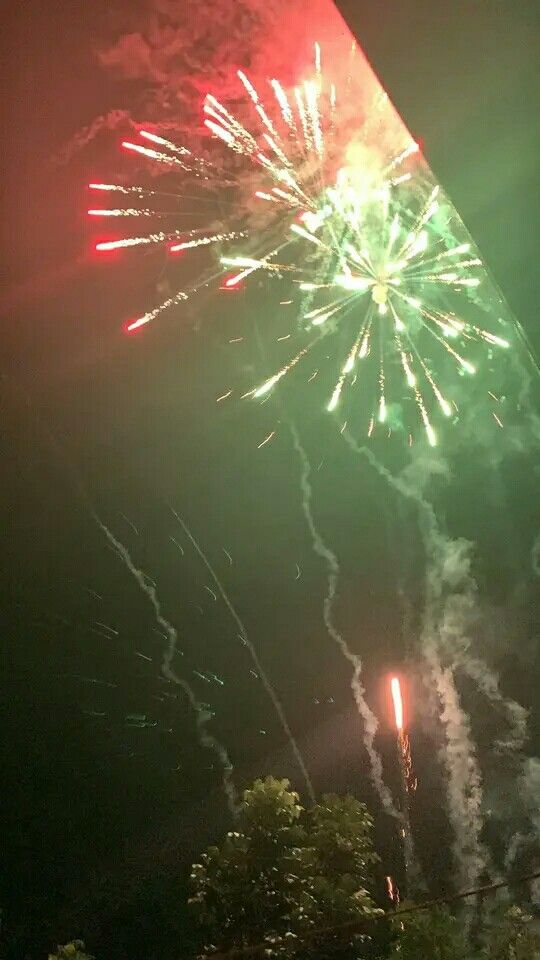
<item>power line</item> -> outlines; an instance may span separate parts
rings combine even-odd
[[[307,941],[332,933],[349,933],[362,932],[371,924],[383,921],[392,921],[418,912],[453,903],[475,896],[482,896],[512,885],[523,884],[540,879],[540,869],[534,873],[511,879],[499,881],[456,894],[438,898],[415,905],[390,912],[384,912],[375,917],[317,929],[307,930],[299,941],[303,944]],[[204,955],[210,960],[236,960],[240,958],[262,955],[269,949],[270,943],[266,942],[227,951]]]

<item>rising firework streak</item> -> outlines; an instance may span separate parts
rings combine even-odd
[[[399,751],[401,762],[401,768],[404,786],[407,793],[414,792],[417,786],[417,780],[413,773],[409,739],[404,728],[404,713],[403,700],[400,681],[398,677],[391,677],[391,692],[394,710],[394,717],[397,734]]]
[[[397,737],[397,750],[402,790],[401,802],[403,823],[401,832],[408,895],[411,895],[412,888],[419,885],[419,870],[415,855],[410,822],[410,795],[416,791],[417,781],[413,771],[409,739],[405,727],[405,713],[400,678],[392,677],[390,681],[390,688],[393,706],[394,720]]]

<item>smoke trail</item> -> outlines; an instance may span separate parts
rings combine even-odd
[[[445,731],[446,744],[441,753],[441,759],[446,766],[448,777],[448,795],[450,818],[455,834],[454,853],[460,873],[460,883],[468,884],[476,883],[480,874],[487,867],[487,856],[480,843],[480,833],[483,825],[482,810],[483,795],[481,774],[471,733],[470,722],[460,703],[452,666],[443,667],[434,641],[427,641],[424,633],[423,650],[442,709],[440,719]]]
[[[504,864],[506,873],[519,874],[528,869],[530,863],[538,862],[540,847],[540,761],[534,757],[527,757],[524,763],[521,775],[513,780],[508,789],[508,795],[498,793],[497,800],[515,808],[517,798],[521,801],[521,815],[514,825],[514,830],[507,842]],[[540,907],[540,883],[536,881],[530,885],[531,901]]]
[[[288,722],[282,705],[278,698],[272,685],[260,661],[257,653],[248,636],[247,631],[209,560],[185,523],[175,510],[170,506],[172,512],[209,572],[240,632],[240,635],[250,654],[265,690],[271,700],[283,729],[286,735],[305,782],[311,800],[315,803],[315,795],[312,783],[303,758]]]
[[[325,563],[328,571],[327,590],[323,606],[323,617],[328,633],[353,668],[351,686],[358,711],[364,723],[364,742],[370,761],[372,779],[385,811],[397,819],[402,819],[393,802],[390,792],[384,782],[381,758],[375,747],[374,742],[378,727],[378,721],[365,700],[365,691],[361,681],[362,662],[360,657],[352,652],[333,621],[333,607],[336,596],[340,570],[338,561],[335,555],[325,544],[315,524],[311,508],[312,492],[310,481],[311,467],[295,426],[291,423],[288,424],[293,439],[293,443],[302,465],[301,479],[302,501],[302,508],[312,539],[313,550]]]
[[[505,713],[509,726],[508,732],[503,741],[499,739],[496,743],[498,749],[511,752],[513,754],[522,750],[529,737],[527,722],[529,714],[528,710],[512,699],[504,697],[499,686],[499,679],[495,673],[486,666],[485,662],[472,656],[468,655],[459,664],[463,670],[474,682],[491,704],[499,708]]]
[[[471,653],[470,629],[478,619],[477,600],[477,587],[471,572],[471,543],[461,538],[452,541],[433,526],[432,540],[432,553],[427,578],[426,614],[422,636],[422,641],[427,650],[433,639],[443,657],[450,658],[450,665],[453,675],[459,669],[473,681],[484,696],[505,718],[507,729],[504,739],[499,739],[495,744],[499,750],[508,752],[513,756],[521,751],[528,737],[527,723],[528,711],[513,699],[505,697],[501,691],[499,676],[486,662]],[[465,744],[470,735],[470,724],[464,713],[460,721]],[[428,558],[430,542],[423,538]],[[448,702],[456,701],[453,694]]]
[[[437,583],[432,583],[433,597],[442,595],[446,586],[446,594],[443,611],[434,627],[438,633],[442,650],[452,656],[452,668],[458,668],[472,680],[485,697],[505,718],[508,729],[503,739],[496,741],[497,749],[508,751],[513,755],[522,750],[528,738],[528,711],[513,699],[504,696],[500,688],[500,677],[485,661],[471,654],[471,640],[467,633],[478,618],[477,603],[477,587],[471,572],[471,543],[462,539],[452,540],[440,534],[438,551],[435,559],[441,564]],[[431,567],[432,578],[437,576],[435,566]]]
[[[531,559],[533,572],[540,577],[540,533],[536,539],[533,545],[531,552]]]
[[[463,883],[475,882],[486,865],[486,855],[480,844],[480,835],[483,823],[481,811],[482,797],[482,780],[470,729],[470,723],[460,704],[456,686],[453,666],[442,666],[441,653],[454,653],[445,649],[444,641],[454,634],[459,617],[469,606],[468,589],[470,585],[468,547],[467,541],[452,541],[441,534],[433,507],[427,502],[419,491],[383,466],[368,448],[360,447],[346,430],[342,435],[352,450],[366,458],[370,464],[387,483],[401,495],[417,504],[420,530],[428,562],[426,582],[426,605],[421,637],[421,645],[441,707],[440,719],[445,732],[446,745],[441,756],[447,775],[449,813],[455,836],[454,853]]]
[[[540,760],[535,757],[528,757],[525,762],[522,776],[518,782],[518,785],[522,799],[527,808],[532,825],[534,837],[537,843],[540,841]]]
[[[191,707],[196,715],[196,723],[200,743],[205,748],[213,751],[217,756],[222,766],[222,783],[230,812],[235,816],[239,808],[232,776],[233,768],[225,747],[207,731],[206,725],[210,718],[210,714],[197,700],[194,692],[187,681],[177,675],[172,666],[178,638],[177,631],[167,619],[163,616],[155,588],[141,570],[136,567],[126,547],[114,537],[112,533],[92,508],[91,513],[95,521],[150,601],[153,607],[157,623],[164,630],[168,640],[168,645],[163,653],[162,672],[165,677],[181,687],[185,694]]]
[[[540,837],[540,820],[531,811],[537,810],[540,793],[534,780],[534,762],[522,753],[528,737],[528,711],[516,701],[503,695],[497,673],[484,661],[471,653],[469,629],[477,619],[477,587],[471,572],[471,543],[463,539],[452,540],[441,532],[433,507],[423,496],[422,487],[431,473],[443,471],[443,464],[416,462],[406,469],[407,477],[396,477],[380,463],[369,449],[360,446],[344,431],[345,440],[354,451],[364,456],[375,470],[402,496],[417,505],[421,534],[427,559],[426,606],[421,637],[422,649],[430,668],[431,677],[442,708],[442,721],[447,742],[447,752],[441,757],[447,769],[450,813],[456,836],[455,855],[464,868],[463,877],[472,879],[487,863],[486,851],[481,848],[479,837],[482,824],[482,782],[468,718],[460,704],[455,681],[457,669],[467,675],[491,704],[505,717],[507,732],[494,744],[497,750],[520,764],[519,791],[534,833]],[[532,569],[540,574],[540,536],[532,547]]]
[[[128,111],[120,109],[112,109],[105,114],[97,117],[88,125],[75,133],[71,139],[63,145],[61,149],[51,161],[54,166],[66,166],[75,155],[90,143],[104,130],[114,130],[123,123],[130,124],[134,123]]]
[[[470,544],[463,539],[450,540],[437,529],[433,507],[426,505],[430,515],[431,539],[424,540],[428,561],[426,584],[426,605],[420,642],[442,709],[440,720],[445,731],[446,744],[441,757],[447,768],[449,806],[455,837],[454,853],[460,870],[462,884],[476,883],[481,872],[488,866],[489,856],[479,840],[484,818],[482,812],[483,796],[482,779],[469,719],[461,704],[456,684],[456,668],[460,666],[475,679],[475,672],[468,656],[469,639],[466,632],[475,618],[475,603],[476,585],[470,574]],[[498,678],[482,663],[486,676],[485,688],[497,692],[499,702],[504,702],[498,690]]]

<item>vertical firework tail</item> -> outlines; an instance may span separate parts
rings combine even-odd
[[[417,783],[412,767],[412,762],[409,739],[405,731],[403,700],[400,681],[398,677],[392,677],[390,683],[396,733],[396,741],[401,790],[400,802],[402,818],[400,829],[404,862],[406,886],[406,894],[409,898],[420,885],[420,873],[415,854],[410,821],[410,794],[415,792]]]

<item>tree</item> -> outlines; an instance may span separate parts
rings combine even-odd
[[[470,955],[462,928],[456,918],[445,908],[426,909],[394,921],[395,941],[390,956],[390,960],[421,960],[466,960]]]
[[[488,942],[481,956],[487,960],[540,960],[540,937],[530,925],[532,918],[524,913],[519,907],[513,906],[505,911],[499,923],[495,924],[489,935]]]
[[[351,797],[326,796],[309,810],[303,810],[297,793],[290,790],[289,781],[269,777],[256,781],[244,794],[236,830],[229,832],[220,846],[211,846],[192,869],[194,895],[190,900],[206,937],[205,950],[216,948],[223,950],[266,942],[268,956],[313,954],[313,947],[319,960],[330,956],[343,958],[363,956],[358,947],[368,941],[368,928],[380,914],[368,891],[371,869],[377,860],[371,841],[372,821],[364,804]],[[324,929],[359,920],[367,920],[366,933],[334,932]]]
[[[63,946],[59,945],[55,954],[49,954],[48,960],[94,960],[94,958],[89,954],[85,952],[83,940],[75,940]]]

